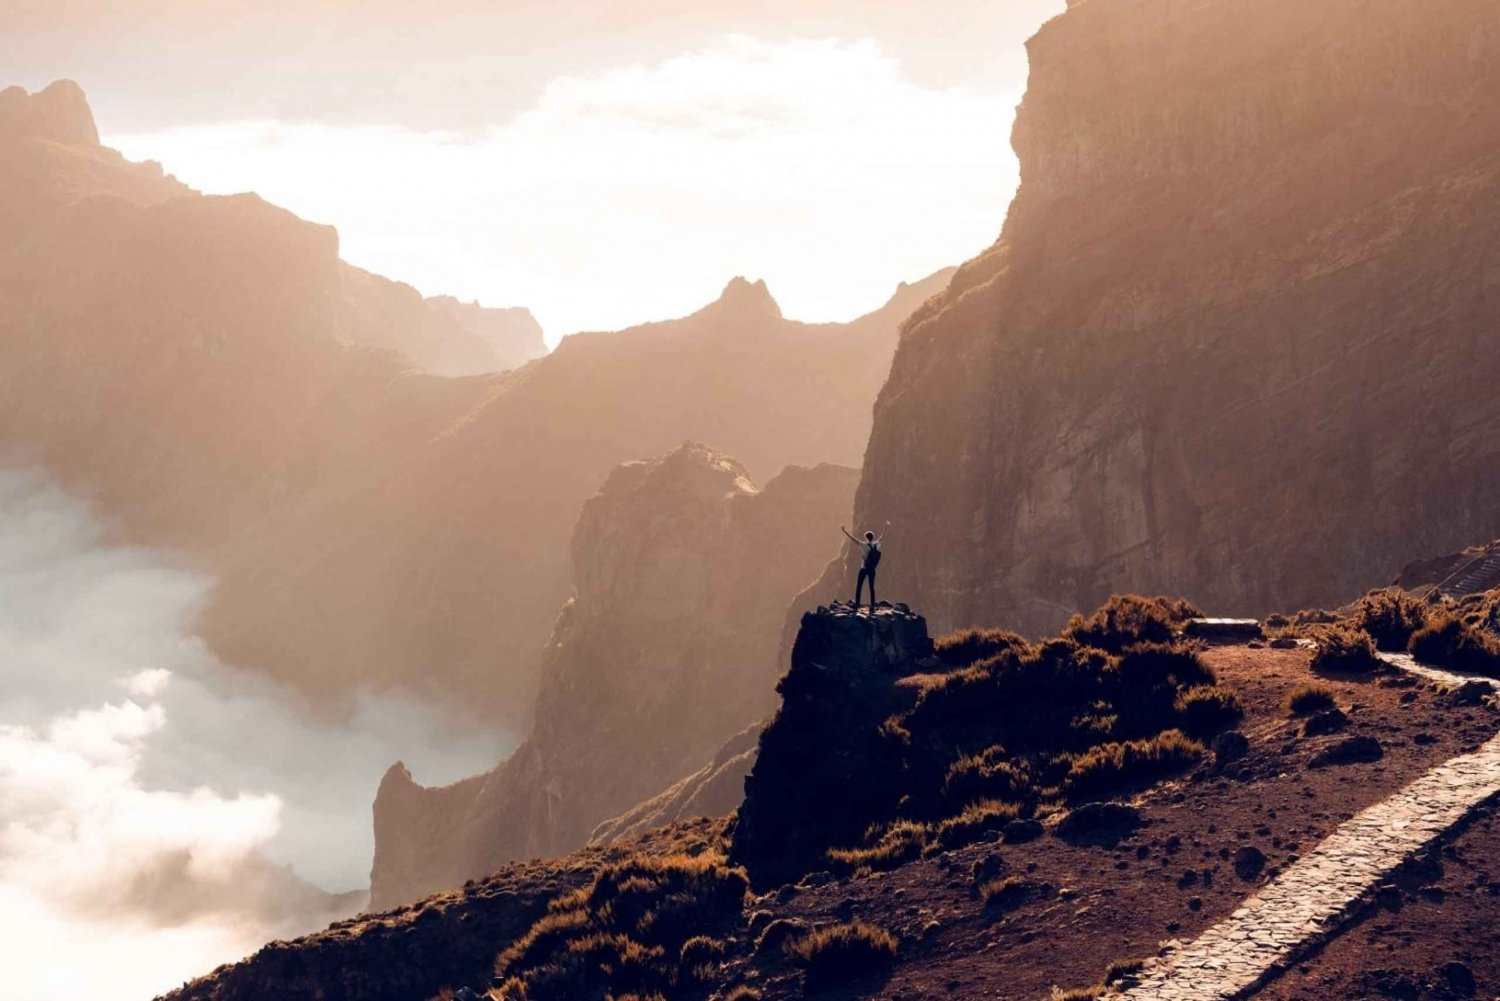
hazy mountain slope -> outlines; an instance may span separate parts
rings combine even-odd
[[[537,659],[568,585],[566,546],[580,506],[614,464],[700,438],[737,452],[763,476],[791,462],[859,461],[868,431],[870,406],[894,350],[897,326],[947,275],[902,289],[887,307],[849,325],[809,326],[782,319],[765,291],[737,282],[724,300],[692,317],[631,331],[568,338],[562,351],[507,374],[448,379],[429,374],[391,348],[418,345],[440,359],[449,346],[484,341],[496,316],[349,268],[338,259],[338,235],[248,195],[207,198],[93,143],[92,117],[77,86],[62,82],[35,96],[8,89],[0,107],[0,211],[19,223],[0,234],[0,447],[34,453],[71,489],[95,496],[125,538],[186,549],[219,583],[202,627],[218,654],[336,697],[359,685],[411,684],[519,722],[532,707]]]
[[[558,619],[546,652],[533,733],[512,757],[487,774],[441,789],[421,789],[400,764],[386,775],[375,805],[376,851],[372,880],[373,905],[381,908],[482,875],[515,858],[554,856],[585,844],[593,828],[707,764],[727,738],[769,714],[774,704],[779,628],[788,599],[819,570],[838,537],[829,531],[848,511],[858,473],[845,467],[788,468],[757,491],[738,462],[698,445],[686,445],[658,460],[628,463],[615,469],[583,510],[572,540],[574,593]]]
[[[884,376],[902,318],[947,281],[942,274],[899,290],[886,307],[850,324],[807,325],[784,319],[763,286],[736,279],[717,302],[686,318],[618,332],[568,336],[553,353],[479,389],[484,399],[405,463],[385,465],[381,479],[350,505],[338,497],[278,525],[274,537],[250,540],[226,560],[217,601],[207,612],[208,635],[234,661],[280,665],[312,662],[337,682],[417,665],[442,664],[441,684],[515,719],[530,712],[529,687],[551,622],[571,589],[566,553],[582,504],[617,463],[667,451],[691,437],[741,459],[752,475],[765,478],[788,464],[859,463],[869,428],[869,407]]]
[[[1500,533],[1500,341],[1500,9],[1485,0],[1295,2],[1087,0],[1044,27],[1030,44],[1032,79],[1014,129],[1023,180],[998,245],[962,270],[945,295],[918,312],[880,397],[857,504],[858,521],[898,525],[882,570],[882,594],[920,605],[937,626],[1000,619],[1039,633],[1114,591],[1185,593],[1222,613],[1331,603],[1409,559]]]
[[[370,347],[383,347],[400,352],[426,371],[441,375],[464,376],[509,370],[547,353],[541,327],[526,308],[488,308],[442,295],[425,299],[412,287],[346,264],[341,267],[346,299],[352,313],[349,336]]]

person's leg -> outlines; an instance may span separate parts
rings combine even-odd
[[[868,574],[867,569],[861,568],[858,573],[857,578],[856,593],[854,601],[854,610],[857,612],[861,599],[863,590]]]
[[[869,572],[870,608],[873,613],[877,603],[876,598],[876,570],[872,568]]]

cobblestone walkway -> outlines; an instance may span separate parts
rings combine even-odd
[[[1423,665],[1407,654],[1401,654],[1380,652],[1378,656],[1388,664],[1415,676],[1449,688],[1455,688],[1471,681],[1480,681],[1488,683],[1494,681],[1481,675],[1455,671]]]
[[[1473,753],[1455,757],[1425,774],[1391,797],[1370,807],[1342,825],[1316,848],[1261,889],[1231,915],[1148,970],[1139,985],[1123,993],[1131,1001],[1211,1001],[1243,997],[1307,949],[1336,934],[1352,904],[1408,858],[1500,792],[1500,739],[1498,735]],[[1451,688],[1471,678],[1414,664],[1407,657],[1387,658],[1394,666]]]

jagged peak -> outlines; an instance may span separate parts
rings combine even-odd
[[[16,85],[0,91],[0,135],[43,139],[71,145],[99,146],[99,136],[93,115],[82,87],[72,80],[60,79],[33,94]]]
[[[782,314],[780,307],[770,292],[764,280],[750,281],[742,276],[735,276],[725,287],[712,307],[728,310],[741,314],[767,315],[780,318]]]
[[[742,465],[732,457],[699,442],[685,441],[682,445],[658,457],[630,461],[616,465],[600,488],[600,495],[616,495],[633,491],[649,477],[660,472],[669,476],[697,475],[705,472],[728,479],[735,492],[753,494],[759,492]]]

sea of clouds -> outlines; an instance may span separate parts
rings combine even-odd
[[[86,503],[61,491],[34,469],[0,466],[0,940],[6,944],[4,998],[21,1001],[83,995],[103,1001],[140,1001],[247,953],[270,939],[311,930],[362,907],[372,849],[370,808],[379,779],[390,763],[402,758],[421,782],[445,783],[491,766],[513,746],[513,738],[478,721],[390,694],[360,693],[338,711],[316,708],[250,669],[220,663],[188,629],[212,582],[169,553],[109,543],[104,525]]]

